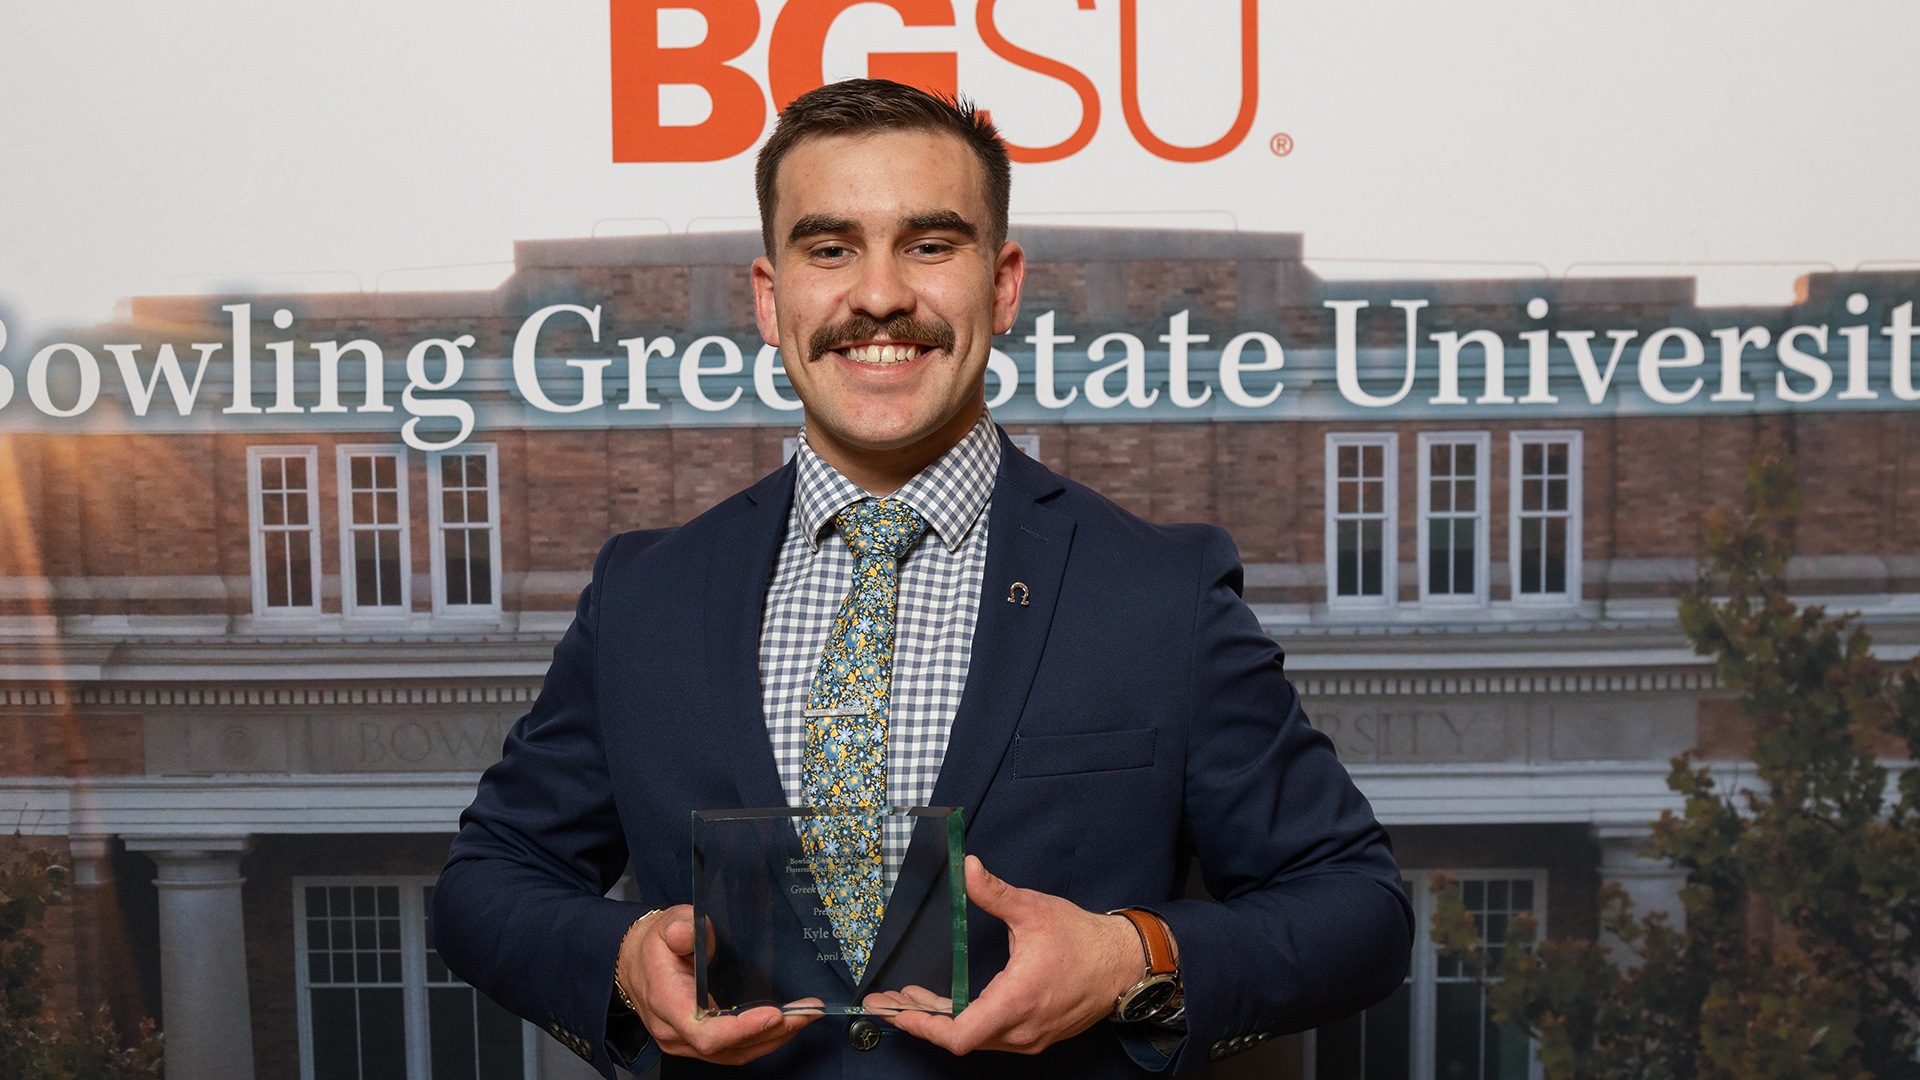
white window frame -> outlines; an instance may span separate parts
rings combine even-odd
[[[430,1080],[424,889],[437,881],[433,876],[317,876],[292,879],[298,1038],[301,1080],[313,1080],[313,1040],[307,936],[306,888],[310,887],[365,886],[398,887],[401,946],[403,1018],[408,1071],[406,1077],[393,1080]],[[521,1026],[523,1075],[532,1080],[540,1076],[538,1029],[523,1020]]]
[[[411,528],[408,493],[408,450],[404,445],[384,444],[342,444],[336,448],[336,471],[339,526],[341,600],[343,613],[349,618],[372,619],[403,619],[411,615],[412,601],[411,585],[412,569]],[[360,605],[357,598],[357,563],[354,557],[353,544],[356,532],[373,530],[360,528],[353,520],[350,463],[353,457],[367,455],[391,456],[395,462],[396,504],[399,553],[399,600],[391,605]]]
[[[1436,1066],[1438,962],[1438,951],[1431,937],[1431,925],[1436,901],[1430,884],[1435,873],[1445,873],[1457,886],[1471,880],[1530,880],[1533,885],[1533,915],[1537,924],[1536,940],[1545,940],[1548,930],[1546,915],[1547,871],[1541,868],[1456,869],[1452,870],[1402,872],[1410,884],[1418,932],[1413,959],[1412,1042],[1410,1058],[1414,1077],[1432,1077]],[[1541,1080],[1543,1073],[1536,1044],[1532,1046],[1529,1080]]]
[[[1525,430],[1512,432],[1509,441],[1509,553],[1511,598],[1514,604],[1559,607],[1578,605],[1583,595],[1583,485],[1584,463],[1582,431],[1577,430]],[[1568,444],[1568,493],[1566,555],[1566,591],[1551,593],[1521,593],[1521,530],[1524,448],[1529,444],[1541,444],[1561,441]]]
[[[1326,592],[1329,608],[1345,610],[1378,610],[1394,608],[1398,600],[1398,434],[1392,432],[1341,433],[1329,432],[1325,441],[1325,483],[1324,504]],[[1382,593],[1378,596],[1342,596],[1338,594],[1338,493],[1338,449],[1348,446],[1378,446],[1383,448]]]
[[[1416,565],[1422,604],[1438,606],[1485,606],[1489,598],[1490,555],[1490,434],[1486,432],[1442,432],[1421,432],[1418,437],[1418,512]],[[1437,594],[1430,592],[1429,542],[1433,511],[1432,505],[1431,448],[1438,445],[1472,446],[1476,448],[1475,494],[1475,532],[1474,589],[1473,593]]]
[[[318,509],[318,490],[317,449],[310,445],[260,445],[247,447],[248,499],[253,612],[257,618],[304,618],[320,614],[323,572],[321,561],[320,521]],[[309,483],[306,491],[310,568],[310,602],[302,605],[268,606],[265,532],[261,503],[263,491],[262,462],[268,457],[304,459]]]
[[[430,566],[433,611],[436,616],[474,617],[494,617],[502,611],[501,589],[503,585],[498,455],[496,443],[465,444],[458,448],[428,456],[427,464],[429,506]],[[489,554],[492,579],[491,602],[486,604],[451,604],[447,598],[444,541],[444,521],[442,462],[447,455],[464,456],[485,456],[487,464],[487,494],[489,510]]]
[[[1430,931],[1436,902],[1431,886],[1434,875],[1444,873],[1457,884],[1472,880],[1530,880],[1533,886],[1533,915],[1537,924],[1537,941],[1547,937],[1547,871],[1542,868],[1475,868],[1448,870],[1402,870],[1402,878],[1414,913],[1415,937],[1408,980],[1411,986],[1409,1006],[1409,1080],[1433,1080],[1436,1065],[1438,974],[1439,956]],[[1309,1032],[1303,1072],[1311,1080],[1317,1072],[1317,1032]],[[1544,1075],[1536,1043],[1531,1044],[1529,1080],[1542,1080]]]

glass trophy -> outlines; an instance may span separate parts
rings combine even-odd
[[[968,1001],[962,816],[955,807],[891,807],[877,813],[781,807],[693,812],[692,819],[693,908],[696,928],[694,964],[702,1016],[733,1014],[770,1004],[792,1013],[889,1015],[904,1011],[959,1013]],[[890,866],[875,869],[881,914],[864,954],[861,946],[845,948],[837,931],[833,902],[822,895],[847,868],[822,839],[852,830],[885,836]]]

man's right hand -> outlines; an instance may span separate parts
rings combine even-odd
[[[616,978],[632,1000],[649,1034],[665,1053],[728,1065],[747,1063],[777,1049],[819,1015],[790,1015],[773,1006],[758,1007],[735,1016],[697,1017],[693,962],[694,928],[692,907],[682,905],[648,915],[629,928],[621,943],[616,966]]]

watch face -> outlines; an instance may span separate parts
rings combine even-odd
[[[1171,1001],[1178,989],[1178,983],[1171,977],[1137,986],[1117,1011],[1118,1019],[1124,1022],[1135,1022],[1147,1019],[1157,1013]]]

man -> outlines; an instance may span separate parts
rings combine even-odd
[[[767,254],[752,266],[757,318],[804,405],[804,447],[787,467],[682,527],[610,540],[532,712],[518,724],[466,815],[435,896],[435,947],[457,973],[594,1061],[687,1076],[734,1064],[763,1076],[1126,1076],[1193,1065],[1364,1007],[1404,979],[1412,926],[1384,834],[1323,738],[1304,721],[1275,649],[1239,597],[1240,567],[1224,532],[1205,526],[1153,527],[1017,453],[985,416],[984,377],[992,337],[1013,327],[1025,271],[1022,249],[1006,241],[1008,162],[992,126],[969,109],[893,83],[860,80],[823,87],[791,103],[761,154],[757,182]],[[881,515],[907,546],[884,559],[889,672],[853,724],[877,719],[888,802],[962,807],[967,822],[971,1005],[957,1016],[905,1012],[887,1022],[783,1015],[773,1008],[695,1020],[687,824],[690,810],[813,802],[823,686],[868,558],[864,515]],[[1176,964],[1185,1011],[1144,989]],[[1214,900],[1182,899],[1189,861],[1197,858]],[[640,904],[602,898],[630,861]]]

